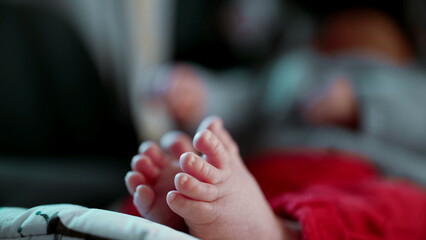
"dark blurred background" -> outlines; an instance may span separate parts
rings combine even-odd
[[[173,50],[173,59],[198,62],[210,68],[222,69],[245,64],[263,64],[266,59],[270,59],[278,49],[294,47],[297,40],[305,40],[297,44],[305,44],[327,17],[345,10],[364,7],[378,10],[387,14],[394,20],[417,48],[416,53],[424,55],[424,35],[425,21],[424,12],[425,4],[420,0],[404,1],[400,0],[382,1],[353,0],[345,1],[321,1],[299,0],[287,1],[283,0],[253,1],[248,0],[234,1],[221,0],[215,1],[178,0],[176,4],[175,29]]]

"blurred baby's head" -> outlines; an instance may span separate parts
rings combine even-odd
[[[392,18],[384,13],[377,10],[365,8],[357,8],[336,13],[325,20],[320,30],[317,38],[316,45],[321,53],[332,56],[346,54],[355,54],[370,57],[376,57],[390,61],[394,63],[403,65],[412,61],[412,51],[408,40],[399,27]]]

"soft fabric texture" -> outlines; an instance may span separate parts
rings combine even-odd
[[[264,154],[254,159],[249,166],[265,193],[269,197],[271,205],[278,215],[298,221],[301,227],[301,232],[303,239],[312,240],[355,239],[359,240],[382,239],[419,239],[426,239],[426,192],[421,188],[406,182],[381,178],[370,165],[354,156],[343,155],[335,152],[310,152],[294,153],[278,153]]]
[[[45,205],[39,206],[29,209],[8,207],[0,208],[0,239],[5,240],[50,239],[54,240],[59,239],[94,239],[98,240],[117,239],[126,239],[161,240],[176,239],[189,240],[194,238],[184,233],[176,231],[168,227],[147,220],[142,218],[104,210],[87,208],[75,205],[65,204],[57,204],[53,205]]]

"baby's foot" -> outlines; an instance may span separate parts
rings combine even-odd
[[[171,190],[175,189],[173,182],[174,176],[181,171],[178,160],[179,156],[184,152],[193,151],[191,141],[189,137],[181,133],[176,132],[172,132],[165,135],[161,140],[162,147],[168,150],[170,156],[165,154],[158,145],[152,142],[144,142],[139,149],[139,154],[134,157],[131,164],[132,170],[125,176],[125,182],[129,192],[133,197],[134,204],[141,215],[147,219],[181,230],[187,229],[183,219],[170,210],[166,202],[166,194]]]
[[[197,150],[204,154],[202,158],[193,153],[186,153],[181,156],[180,163],[183,173],[178,173],[175,178],[175,184],[177,191],[170,191],[167,196],[167,203],[174,212],[184,218],[192,235],[204,239],[282,239],[284,235],[281,225],[277,217],[273,213],[254,178],[250,174],[243,163],[239,154],[237,146],[229,134],[223,127],[221,120],[217,118],[211,118],[202,122],[201,129],[194,138],[193,144]]]

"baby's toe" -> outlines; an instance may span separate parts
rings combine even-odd
[[[128,192],[132,195],[134,195],[135,192],[137,187],[142,184],[147,184],[147,182],[145,178],[141,173],[133,171],[129,171],[126,175],[125,178],[125,182]]]
[[[194,138],[194,144],[195,148],[205,155],[208,162],[219,169],[223,169],[227,168],[229,161],[229,155],[226,149],[220,139],[211,131],[206,129],[198,132]]]
[[[214,207],[213,204],[206,202],[194,200],[188,198],[176,191],[170,191],[167,195],[167,202],[172,211],[182,217],[187,221],[193,222],[197,222],[199,224],[207,224],[212,222],[216,219],[218,215],[218,211],[214,211]]]
[[[139,148],[139,153],[144,155],[148,156],[157,167],[161,168],[164,166],[165,166],[167,160],[166,157],[160,147],[155,143],[151,141],[146,141],[141,144]]]
[[[215,184],[222,182],[225,177],[224,172],[218,169],[194,153],[184,153],[180,158],[180,166],[183,171],[188,174],[203,182]]]
[[[237,144],[231,136],[229,132],[224,128],[223,120],[220,118],[216,116],[210,116],[206,118],[205,118],[200,125],[197,131],[201,131],[207,129],[214,133],[220,140],[229,153],[239,153],[239,149]]]
[[[153,204],[155,198],[155,194],[151,187],[150,187],[146,185],[139,185],[136,189],[136,190],[133,197],[133,202],[136,208],[139,212],[142,215],[146,215],[150,211]]]
[[[175,176],[175,186],[178,192],[184,195],[189,198],[196,200],[202,201],[206,201],[210,202],[215,200],[219,197],[219,192],[217,186],[212,184],[201,182],[192,176],[185,173],[180,173]]]
[[[133,157],[131,165],[133,171],[139,172],[140,173],[146,177],[148,181],[152,181],[157,178],[160,172],[159,168],[154,164],[150,157],[149,157],[145,155],[137,155]]]

